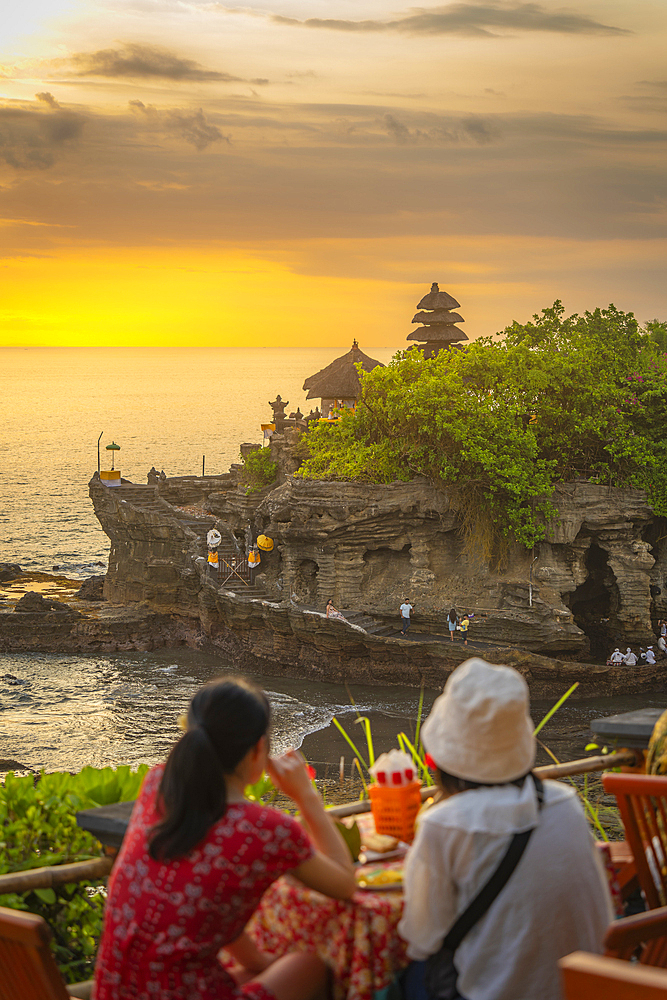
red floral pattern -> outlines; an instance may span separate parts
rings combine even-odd
[[[148,853],[148,831],[160,820],[154,804],[163,768],[151,770],[145,780],[110,880],[104,927],[96,968],[96,1000],[227,1000],[244,997],[256,1000],[270,1000],[272,994],[256,982],[239,988],[217,959],[218,951],[240,935],[268,886],[283,874],[305,862],[313,853],[308,836],[294,819],[276,810],[250,802],[232,804],[197,847],[186,857],[166,862],[154,861]]]
[[[275,955],[296,950],[315,951],[333,970],[335,1000],[372,1000],[374,991],[386,987],[395,974],[407,964],[406,944],[398,935],[397,926],[402,914],[403,894],[397,891],[378,893],[358,891],[350,902],[331,899],[286,877],[275,882],[266,893],[247,929],[261,950]]]

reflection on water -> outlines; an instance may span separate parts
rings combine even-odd
[[[175,721],[201,684],[234,668],[219,659],[184,649],[148,653],[97,655],[88,657],[52,654],[0,654],[0,756],[33,768],[77,770],[86,765],[154,763],[163,759],[179,732]],[[329,727],[333,714],[354,716],[345,686],[253,676],[269,694],[273,711],[272,745],[277,751],[300,745],[307,734]],[[410,724],[408,716],[416,714],[418,692],[402,688],[352,688],[361,712],[371,709],[397,718],[393,734]]]
[[[221,660],[185,648],[148,653],[97,655],[88,657],[52,654],[0,654],[0,758],[13,760],[29,768],[77,770],[86,765],[155,763],[163,759],[179,733],[176,720],[200,685],[234,667]],[[411,688],[329,684],[256,675],[252,677],[268,692],[273,708],[272,746],[277,751],[300,746],[313,763],[329,762],[336,769],[342,754],[350,764],[352,753],[330,721],[334,715],[339,716],[361,750],[366,746],[350,700],[351,694],[360,713],[370,716],[376,754],[396,745],[396,734],[401,731],[414,735],[419,692]],[[591,719],[645,706],[667,707],[666,695],[637,695],[566,703],[539,736],[560,760],[583,757]],[[532,716],[537,723],[551,706],[551,702],[537,701],[532,706]],[[426,715],[437,692],[427,692],[423,708]],[[548,763],[549,757],[540,750],[539,763]]]

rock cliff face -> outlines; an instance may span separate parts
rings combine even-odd
[[[667,561],[665,522],[653,515],[642,491],[610,489],[588,483],[562,485],[554,499],[560,513],[546,540],[531,553],[518,546],[511,548],[501,571],[467,547],[446,493],[423,480],[379,486],[354,483],[305,481],[283,474],[281,484],[247,496],[233,473],[223,477],[188,477],[109,489],[94,476],[89,489],[97,514],[112,543],[104,596],[115,605],[142,602],[155,611],[198,619],[212,644],[262,668],[305,673],[315,676],[418,683],[423,676],[438,681],[464,657],[460,651],[429,640],[446,632],[446,615],[452,605],[475,614],[471,639],[496,645],[508,663],[508,646],[525,652],[579,660],[604,658],[614,645],[652,641],[657,618],[667,617],[664,584]],[[272,553],[262,553],[261,567],[250,587],[247,574],[231,571],[240,562],[246,526],[275,540]],[[376,635],[382,626],[396,623],[399,605],[407,596],[415,606],[412,634],[424,633],[419,643]],[[321,618],[330,596],[338,608],[362,612],[376,622],[375,634]],[[215,525],[222,534],[223,574],[212,576],[206,565],[206,532]],[[605,679],[627,690],[628,672],[611,672]],[[582,675],[601,683],[600,669],[588,666]],[[569,671],[560,660],[547,660],[552,671]]]

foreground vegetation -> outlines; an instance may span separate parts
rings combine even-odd
[[[135,799],[148,766],[143,765],[134,773],[128,766],[100,769],[88,767],[75,775],[66,772],[42,773],[37,777],[8,774],[0,788],[0,875],[41,867],[85,860],[100,856],[100,844],[94,837],[77,826],[75,815],[80,810]],[[65,982],[81,981],[91,977],[102,927],[104,897],[101,880],[92,884],[75,883],[27,892],[0,895],[0,905],[39,914],[49,923],[54,935],[52,947]]]
[[[444,351],[428,361],[415,350],[398,353],[388,366],[360,374],[363,393],[355,411],[344,411],[337,425],[313,424],[302,440],[304,462],[297,475],[309,478],[355,479],[384,483],[423,475],[446,488],[467,530],[488,527],[491,537],[515,538],[528,548],[545,536],[549,519],[556,515],[552,493],[557,483],[585,476],[595,482],[645,489],[655,513],[667,516],[667,353],[667,324],[654,321],[641,330],[633,314],[621,312],[613,306],[567,317],[559,300],[527,324],[511,324],[499,340],[484,337],[461,350]]]

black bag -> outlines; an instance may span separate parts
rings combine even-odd
[[[524,852],[534,828],[514,835],[504,856],[495,872],[459,917],[445,938],[440,949],[426,960],[425,979],[426,990],[431,1000],[464,1000],[457,988],[458,973],[454,961],[455,953],[462,940],[488,910],[508,881],[519,862]],[[541,780],[533,774],[532,777],[536,787],[539,809],[543,803],[543,786]]]

